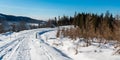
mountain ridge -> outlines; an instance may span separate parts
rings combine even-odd
[[[12,21],[17,22],[23,21],[29,23],[39,23],[44,22],[46,21],[36,19],[30,18],[32,17],[21,16],[9,15],[1,13],[0,14],[0,20],[3,21],[9,21],[14,22]]]

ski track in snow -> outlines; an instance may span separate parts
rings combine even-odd
[[[10,40],[12,41],[8,42],[2,46],[0,48],[0,60],[72,60],[70,59],[65,57],[59,54],[59,52],[58,52],[50,46],[45,43],[42,39],[40,39],[39,35],[43,34],[43,33],[51,31],[52,30],[46,29],[40,29],[38,30],[28,30],[28,32],[25,32],[21,34],[19,34],[15,40]]]

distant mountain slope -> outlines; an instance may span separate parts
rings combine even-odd
[[[23,21],[29,23],[41,23],[46,21],[44,21],[35,19],[29,18],[31,17],[18,16],[9,15],[3,14],[0,13],[0,21],[4,21],[4,20],[12,22],[18,22]]]
[[[2,33],[12,31],[16,32],[19,31],[26,30],[39,28],[44,27],[46,27],[47,23],[46,21],[41,20],[33,19],[29,17],[20,16],[16,16],[3,14],[0,13],[0,33]]]

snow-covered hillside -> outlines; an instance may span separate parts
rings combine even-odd
[[[0,34],[0,60],[120,60],[120,55],[113,55],[114,49],[112,45],[112,44],[109,43],[109,44],[104,45],[100,48],[97,47],[98,44],[97,43],[93,43],[91,46],[87,47],[81,47],[84,45],[84,41],[82,41],[82,38],[75,41],[73,41],[68,38],[62,38],[64,37],[56,38],[56,36],[57,28],[40,28],[42,29],[27,30],[16,33],[14,32],[15,33],[9,32],[4,34]],[[76,51],[76,47],[77,49],[79,51]]]

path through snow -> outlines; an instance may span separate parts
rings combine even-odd
[[[1,40],[3,41],[1,42],[0,43],[3,43],[2,45],[0,44],[0,60],[71,60],[71,59],[61,55],[60,53],[50,46],[44,42],[45,41],[39,38],[40,39],[36,39],[36,37],[39,37],[39,32],[40,33],[45,33],[46,30],[46,32],[50,30],[48,29],[38,29],[36,30],[31,30],[25,31],[20,34],[18,34],[16,38],[13,40],[8,40],[10,41],[5,40]],[[37,34],[38,36],[36,36]]]

